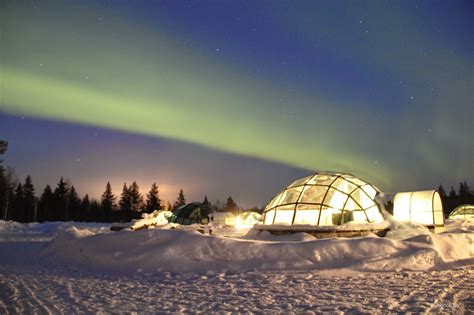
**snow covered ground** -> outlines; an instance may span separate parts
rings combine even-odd
[[[157,312],[203,311],[256,312],[261,311],[292,312],[387,312],[445,312],[456,313],[474,310],[474,223],[452,222],[447,232],[434,235],[419,228],[401,227],[383,239],[372,235],[351,239],[330,239],[318,240],[307,234],[302,233],[286,236],[250,233],[226,233],[225,229],[215,231],[214,235],[203,235],[193,231],[160,228],[147,230],[110,232],[109,225],[72,223],[22,224],[0,221],[0,313]]]

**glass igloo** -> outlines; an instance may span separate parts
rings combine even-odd
[[[465,204],[455,208],[450,214],[448,218],[450,219],[473,220],[474,220],[474,205],[469,204]]]
[[[384,221],[379,204],[375,201],[375,196],[380,192],[374,186],[349,174],[343,173],[318,173],[296,180],[274,197],[266,207],[264,211],[263,226],[274,225],[299,226],[303,225],[310,226],[331,227],[345,225],[379,223]]]

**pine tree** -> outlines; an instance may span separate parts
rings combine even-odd
[[[67,198],[68,200],[68,220],[79,221],[80,219],[80,208],[81,202],[80,198],[79,198],[75,188],[72,184],[69,190]]]
[[[36,221],[37,217],[36,208],[36,204],[35,189],[32,183],[31,177],[28,175],[23,186],[24,197],[25,207],[25,221],[27,222],[31,222]]]
[[[440,196],[442,199],[442,200],[447,197],[446,191],[445,191],[444,187],[440,184],[438,188],[438,192]]]
[[[449,194],[449,198],[453,198],[457,196],[456,192],[453,186],[451,186],[451,189]]]
[[[91,201],[90,212],[90,221],[93,222],[101,222],[101,207],[98,201],[97,200],[93,200]]]
[[[39,204],[39,208],[38,221],[40,222],[48,220],[52,220],[52,215],[51,210],[53,209],[54,205],[54,196],[51,188],[48,184],[44,190],[40,198]]]
[[[115,197],[112,191],[112,189],[110,183],[111,182],[107,182],[105,191],[102,195],[101,200],[101,205],[102,209],[105,213],[103,214],[107,215],[112,211],[115,206]]]
[[[131,202],[130,197],[129,190],[126,184],[127,183],[124,183],[121,195],[119,202],[119,207],[121,211],[131,211]]]
[[[25,197],[23,187],[21,183],[19,183],[14,193],[14,199],[13,206],[14,212],[12,215],[14,220],[20,222],[26,222],[26,216]]]
[[[131,208],[132,211],[139,212],[142,210],[143,206],[143,198],[139,191],[139,187],[135,180],[129,188],[129,192]]]
[[[7,150],[8,146],[8,142],[1,140],[0,141],[0,156],[5,154]],[[0,172],[4,172],[3,166],[2,165],[3,159],[0,159]]]
[[[0,158],[0,215],[1,213],[0,219],[6,220],[10,201],[10,195],[11,191],[9,182],[4,168],[2,164],[3,160]],[[0,156],[5,154],[8,146],[8,144],[6,141],[0,140]]]
[[[53,216],[52,220],[59,220],[63,221],[67,219],[66,215],[68,210],[67,211],[68,203],[67,198],[68,190],[67,185],[62,176],[54,192],[54,197]]]
[[[159,197],[159,193],[158,186],[154,183],[153,183],[150,190],[147,195],[146,206],[146,212],[149,213],[162,208],[161,203],[161,201]]]
[[[85,195],[82,200],[80,206],[80,221],[90,221],[90,215],[91,205],[88,194],[85,194]]]
[[[173,209],[176,209],[186,204],[186,200],[184,194],[183,189],[180,189],[177,199],[173,206]]]
[[[471,194],[470,190],[466,181],[465,182],[461,182],[460,185],[459,192],[459,196],[463,197],[467,197],[471,195]]]
[[[234,212],[238,211],[238,208],[236,204],[233,200],[231,196],[230,195],[227,199],[225,206],[225,211],[230,212]]]

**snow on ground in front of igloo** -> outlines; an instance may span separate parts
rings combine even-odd
[[[281,312],[296,311],[353,311],[358,312],[391,311],[397,312],[456,311],[473,308],[474,302],[471,289],[474,284],[474,225],[461,222],[449,222],[447,232],[439,234],[422,233],[403,238],[399,230],[392,237],[380,238],[374,235],[352,238],[316,239],[310,235],[302,233],[284,236],[276,236],[265,233],[257,235],[251,233],[244,237],[228,237],[222,234],[206,235],[190,230],[156,228],[147,230],[110,232],[108,224],[62,223],[23,224],[0,221],[0,309],[2,313],[27,312],[134,311],[138,312],[181,311],[245,311],[254,312],[264,310]]]

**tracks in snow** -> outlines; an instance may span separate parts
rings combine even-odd
[[[474,309],[474,298],[472,290],[474,286],[474,267],[465,267],[453,270],[442,271],[383,273],[363,273],[346,276],[330,276],[315,272],[246,272],[238,274],[192,275],[175,275],[167,273],[156,275],[141,275],[129,277],[96,275],[65,270],[7,266],[1,266],[0,271],[0,313],[32,313],[49,314],[103,312],[141,312],[218,311],[257,312],[262,310],[280,312],[360,312],[364,313],[383,312],[446,312],[455,313]]]

